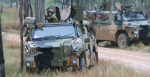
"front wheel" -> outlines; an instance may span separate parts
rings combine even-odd
[[[79,67],[81,71],[86,72],[87,68],[86,67],[86,63],[84,58],[83,57],[79,57]]]
[[[129,39],[127,35],[128,34],[122,33],[121,33],[118,38],[118,45],[121,49],[122,48],[129,46]]]

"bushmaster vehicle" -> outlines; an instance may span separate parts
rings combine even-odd
[[[121,48],[128,46],[130,42],[137,41],[141,41],[145,44],[149,44],[150,38],[150,20],[149,20],[144,16],[143,12],[137,10],[133,10],[133,7],[131,6],[127,6],[123,5],[118,2],[115,3],[116,6],[118,10],[116,11],[111,11],[111,1],[107,1],[100,7],[101,11],[92,11],[88,12],[87,17],[89,16],[91,17],[93,22],[92,26],[94,26],[96,34],[96,37],[97,43],[101,41],[111,41],[111,43],[118,43],[118,46]],[[136,5],[135,3],[135,6],[137,9]]]
[[[35,23],[35,18],[27,17],[25,21],[25,22],[28,26],[26,27],[31,28],[31,29],[25,43],[25,57],[26,69],[28,70],[33,69],[38,72],[40,72],[42,68],[47,68],[60,67],[65,69],[66,68],[71,67],[74,69],[86,70],[86,68],[98,62],[98,56],[96,40],[90,29],[90,27],[88,21],[83,21],[83,7],[81,6],[72,6],[71,8],[71,12],[69,11],[62,11],[67,13],[64,14],[69,14],[67,16],[72,18],[73,20],[77,20],[76,21],[64,24],[58,23]],[[70,14],[69,13],[66,12],[70,12]]]

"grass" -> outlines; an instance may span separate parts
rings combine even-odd
[[[10,9],[12,8],[5,8],[3,9],[2,18],[2,31],[5,32],[19,34],[19,30],[20,28],[19,23],[20,25],[19,16],[19,9],[14,8]]]
[[[150,46],[148,45],[149,46],[145,46],[143,43],[139,42],[138,43],[134,43],[130,46],[129,47],[121,48],[121,49],[126,50],[133,51],[146,53],[150,53]],[[116,49],[120,49],[118,46],[119,45],[110,45],[112,44],[108,41],[102,41],[104,42],[99,42],[98,46],[103,47],[112,48]]]
[[[19,72],[20,64],[20,50],[19,43],[17,42],[12,42],[3,38],[4,51],[5,63],[5,71],[6,77],[148,77],[149,75],[140,71],[138,71],[133,68],[129,66],[125,66],[122,64],[115,64],[114,62],[101,59],[100,61],[99,59],[99,63],[90,69],[85,73],[79,72],[81,71],[77,71],[75,72],[76,71],[71,72],[73,71],[65,71],[59,72],[61,71],[54,71],[56,72],[49,70],[51,69],[46,70],[40,74],[32,73],[27,73],[25,69],[24,69],[22,73]],[[16,46],[13,46],[14,45]]]

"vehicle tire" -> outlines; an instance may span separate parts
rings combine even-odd
[[[86,72],[87,68],[86,67],[86,63],[84,58],[83,57],[79,57],[79,67],[81,71]]]
[[[99,42],[100,41],[96,40],[97,45],[98,47]]]
[[[28,33],[28,30],[26,26],[24,26],[23,29],[23,36],[26,37]]]
[[[122,48],[129,46],[129,39],[127,35],[128,34],[122,33],[121,33],[118,38],[118,45],[121,49]]]
[[[40,62],[39,62],[36,64],[37,66],[35,70],[36,73],[39,74],[41,73],[42,69],[40,66]]]
[[[26,72],[29,73],[33,73],[35,70],[36,69],[26,68]]]
[[[96,63],[96,55],[94,51],[93,54],[93,67]]]
[[[142,41],[142,42],[145,46],[149,46],[150,42],[149,40],[148,42],[146,38],[145,37]]]

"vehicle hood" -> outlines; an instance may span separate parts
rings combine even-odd
[[[150,26],[150,22],[149,24],[148,21],[132,21],[128,23],[128,26],[131,26],[133,24],[138,24],[142,26]]]
[[[64,42],[70,44],[71,44],[72,40],[71,42],[71,39],[49,39],[47,40],[37,41],[33,41],[33,44],[36,44],[38,47],[43,48],[47,48],[60,47],[60,45],[64,43]]]

